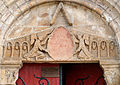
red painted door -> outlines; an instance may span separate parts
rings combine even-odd
[[[64,64],[63,67],[63,85],[106,85],[106,83],[103,76],[103,72],[99,65],[100,64]]]
[[[62,65],[56,64],[24,64],[22,68],[20,69],[19,74],[19,78],[16,83],[18,84],[16,85],[106,85],[106,83],[103,76],[103,72],[99,65],[100,64],[60,64]]]
[[[19,74],[19,78],[16,83],[18,85],[59,85],[59,65],[57,64],[24,64],[22,68],[20,69]]]

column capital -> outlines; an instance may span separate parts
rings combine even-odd
[[[18,78],[19,69],[21,68],[21,65],[7,65],[3,64],[5,65],[0,65],[0,85],[15,85],[16,81]]]
[[[120,83],[120,65],[119,60],[102,60],[104,61],[100,61],[100,63],[104,71],[104,76],[107,83],[107,85],[119,85]]]

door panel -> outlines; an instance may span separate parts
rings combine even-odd
[[[42,83],[40,84],[44,83],[44,85],[59,85],[59,65],[57,64],[24,64],[22,68],[20,69],[19,74],[19,78],[16,83],[19,85],[25,85],[22,83],[25,83],[27,85],[40,85],[39,82],[40,78],[43,78],[40,83]],[[54,72],[53,73],[54,69],[52,69],[57,67],[58,69],[58,73],[55,72],[57,76],[54,75],[52,78],[51,74],[55,73]],[[49,69],[51,68],[51,70],[47,70],[47,69],[45,71],[43,70],[45,69],[42,70],[42,68],[50,68]],[[42,73],[44,74],[45,75],[42,75]],[[49,84],[47,82],[48,80]],[[44,73],[42,72],[43,71],[44,71],[44,72]]]
[[[16,83],[18,84],[16,85],[106,85],[106,83],[103,76],[103,72],[99,65],[100,64],[24,64],[22,68],[20,69],[19,74],[19,78]]]
[[[103,72],[99,65],[100,64],[64,64],[63,67],[63,78],[64,76],[63,80],[63,84],[66,85],[106,85],[106,83],[103,76]]]

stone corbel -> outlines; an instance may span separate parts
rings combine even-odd
[[[0,85],[17,85],[15,84],[17,79],[18,79],[19,68],[20,70],[21,66],[19,65],[0,65]]]
[[[104,75],[107,85],[120,85],[120,65],[117,60],[107,60],[109,61],[106,60],[101,62],[100,62],[102,67],[104,71]]]

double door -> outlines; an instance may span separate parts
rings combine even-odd
[[[103,76],[103,72],[99,65],[100,64],[24,64],[22,68],[20,69],[19,73],[19,77],[16,83],[18,85],[106,85],[106,83]]]

